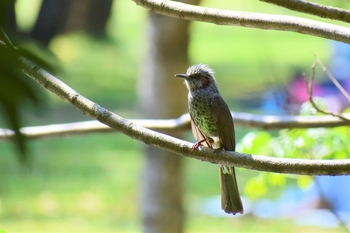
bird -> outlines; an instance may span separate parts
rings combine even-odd
[[[235,151],[235,137],[234,126],[232,116],[228,106],[220,94],[217,85],[213,70],[207,64],[198,64],[188,67],[186,74],[176,74],[175,77],[183,78],[188,91],[188,105],[193,135],[197,141],[191,148],[196,149],[201,146],[206,146],[216,150]],[[243,207],[236,179],[235,170],[233,166],[229,166],[219,165],[221,196],[221,208],[227,213],[234,215],[238,213],[243,214]]]

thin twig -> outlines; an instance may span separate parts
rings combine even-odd
[[[15,48],[15,46],[14,46],[9,38],[1,26],[0,28],[0,37],[3,42],[4,42],[8,49],[9,48]]]
[[[346,219],[343,219],[339,214],[340,211],[336,211],[339,207],[336,203],[337,200],[332,198],[331,200],[330,197],[330,196],[325,193],[325,191],[322,186],[319,179],[320,177],[315,177],[314,180],[315,185],[316,185],[320,195],[321,199],[325,201],[329,210],[332,212],[337,219],[341,226],[348,232],[350,232],[350,226],[347,225],[347,223]],[[330,191],[326,185],[327,188],[325,189],[329,192]],[[338,194],[341,195],[343,194]]]
[[[345,22],[350,23],[350,11],[329,6],[326,6],[302,0],[261,0],[259,1],[275,4],[279,6],[284,7],[291,10],[305,13],[325,18],[342,21]]]
[[[330,111],[324,110],[318,107],[314,101],[313,98],[313,92],[312,90],[313,82],[315,75],[315,69],[318,63],[316,62],[314,62],[311,68],[311,73],[309,79],[307,83],[307,87],[308,99],[311,104],[316,110],[317,111],[321,113],[334,116],[339,118],[343,120],[343,121],[350,122],[350,119],[346,118],[346,117],[339,113],[335,113]]]
[[[329,78],[339,90],[348,101],[350,102],[350,96],[347,92],[341,85],[338,81],[329,71],[323,64],[319,58],[314,54],[317,64],[321,67],[322,71],[324,71]]]

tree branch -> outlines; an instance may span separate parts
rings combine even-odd
[[[322,71],[326,73],[326,74],[329,78],[342,94],[350,103],[350,96],[347,92],[341,85],[338,81],[323,64],[319,58],[315,55],[314,54],[316,62],[320,67],[321,67]]]
[[[197,150],[192,150],[191,143],[159,133],[150,130],[139,126],[105,109],[82,96],[64,83],[53,76],[27,59],[22,57],[23,71],[32,78],[46,88],[66,101],[74,106],[85,114],[93,118],[130,137],[147,144],[165,149],[174,153],[192,158],[217,164],[228,165],[263,171],[308,175],[343,175],[350,174],[350,160],[313,160],[293,159],[277,158],[226,151],[218,151],[214,154],[212,149],[206,148],[201,148]]]
[[[346,124],[350,124],[350,118],[346,118],[345,116],[340,113],[336,113],[329,111],[321,109],[320,109],[314,101],[313,98],[313,92],[312,90],[313,82],[315,75],[315,70],[316,66],[320,61],[318,60],[312,65],[311,70],[311,74],[309,79],[307,82],[307,89],[308,99],[313,108],[317,109],[315,110],[317,111],[324,114],[329,115],[340,118],[342,120],[346,122],[348,123]],[[338,82],[337,83],[340,85]],[[347,94],[346,91],[345,93]]]
[[[251,127],[263,129],[281,129],[304,128],[316,128],[345,126],[349,126],[349,123],[332,116],[272,116],[260,115],[245,113],[233,113],[234,124],[246,127]],[[343,114],[344,117],[350,118],[350,114]]]
[[[281,129],[304,128],[310,128],[348,126],[349,123],[338,118],[338,116],[268,116],[245,113],[237,113],[231,112],[236,126],[250,127],[264,129]],[[20,131],[27,139],[41,139],[86,134],[90,133],[109,132],[116,132],[109,127],[97,121],[86,121],[82,122],[68,123],[26,127],[21,128]],[[128,120],[140,126],[157,131],[174,130],[190,130],[190,116],[185,114],[175,119],[130,119]],[[0,129],[0,140],[10,140],[15,134],[15,132],[9,129]],[[350,114],[343,114],[344,117],[350,118]]]
[[[166,0],[132,0],[137,4],[154,12],[172,17],[189,20],[194,20],[222,25],[238,26],[274,30],[289,31],[316,36],[343,42],[350,44],[350,29],[348,28],[298,17],[257,13],[225,10],[195,6],[178,2]]]
[[[0,39],[1,41],[2,39],[1,44],[6,46],[8,48],[15,48],[11,41],[8,37],[6,33],[4,32],[3,28],[0,28]]]
[[[345,22],[350,23],[350,12],[346,10],[341,9],[328,6],[326,6],[302,0],[259,0],[263,2],[275,4],[279,6],[284,7],[291,10],[305,13],[325,18],[342,21]]]

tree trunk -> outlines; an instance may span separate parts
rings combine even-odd
[[[64,21],[67,17],[67,11],[69,4],[69,0],[59,0],[61,1],[53,0],[43,0],[41,6],[39,14],[35,24],[30,34],[31,37],[36,40],[39,41],[45,45],[48,45],[52,38],[56,35],[63,29]]]
[[[138,90],[140,107],[143,117],[150,118],[172,118],[177,117],[187,111],[187,104],[186,89],[182,81],[174,77],[174,74],[185,72],[189,64],[188,59],[188,46],[189,36],[188,29],[189,21],[175,19],[151,13],[150,14],[147,29],[147,53],[139,77]],[[142,178],[141,199],[142,217],[144,232],[148,233],[176,233],[183,232],[183,213],[182,198],[183,194],[182,175],[182,163],[181,157],[157,148],[145,146],[144,151],[146,159]],[[178,137],[182,136],[182,132],[163,132]],[[196,4],[200,1],[196,0],[191,3]]]
[[[108,19],[111,13],[111,9],[113,0],[80,0],[76,1],[66,0],[43,0],[37,20],[30,34],[31,37],[39,41],[45,45],[49,44],[53,37],[60,33],[72,32],[80,30],[84,31],[93,36],[101,37],[105,36],[105,30]]]
[[[85,21],[85,29],[87,33],[93,36],[102,37],[106,36],[106,27],[110,14],[111,16],[111,12],[113,1],[114,0],[105,0],[101,1],[101,0],[97,1],[93,0],[90,6],[88,15],[89,15]],[[116,30],[116,28],[113,29]]]
[[[16,35],[17,33],[16,15],[15,12],[15,1],[13,0],[1,0],[0,3],[0,28],[1,26],[4,30],[10,37]]]

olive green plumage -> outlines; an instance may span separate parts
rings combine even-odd
[[[177,74],[176,77],[180,77],[185,79],[185,83],[189,91],[188,96],[188,101],[189,111],[192,122],[192,128],[194,136],[198,141],[192,148],[196,148],[201,145],[205,145],[214,149],[221,149],[231,151],[235,151],[235,137],[233,121],[229,108],[221,96],[217,87],[213,71],[206,65],[200,64],[189,67],[186,74]],[[234,167],[220,166],[220,181],[222,201],[222,208],[225,212],[234,214],[239,213],[243,213],[243,208],[237,184]]]

